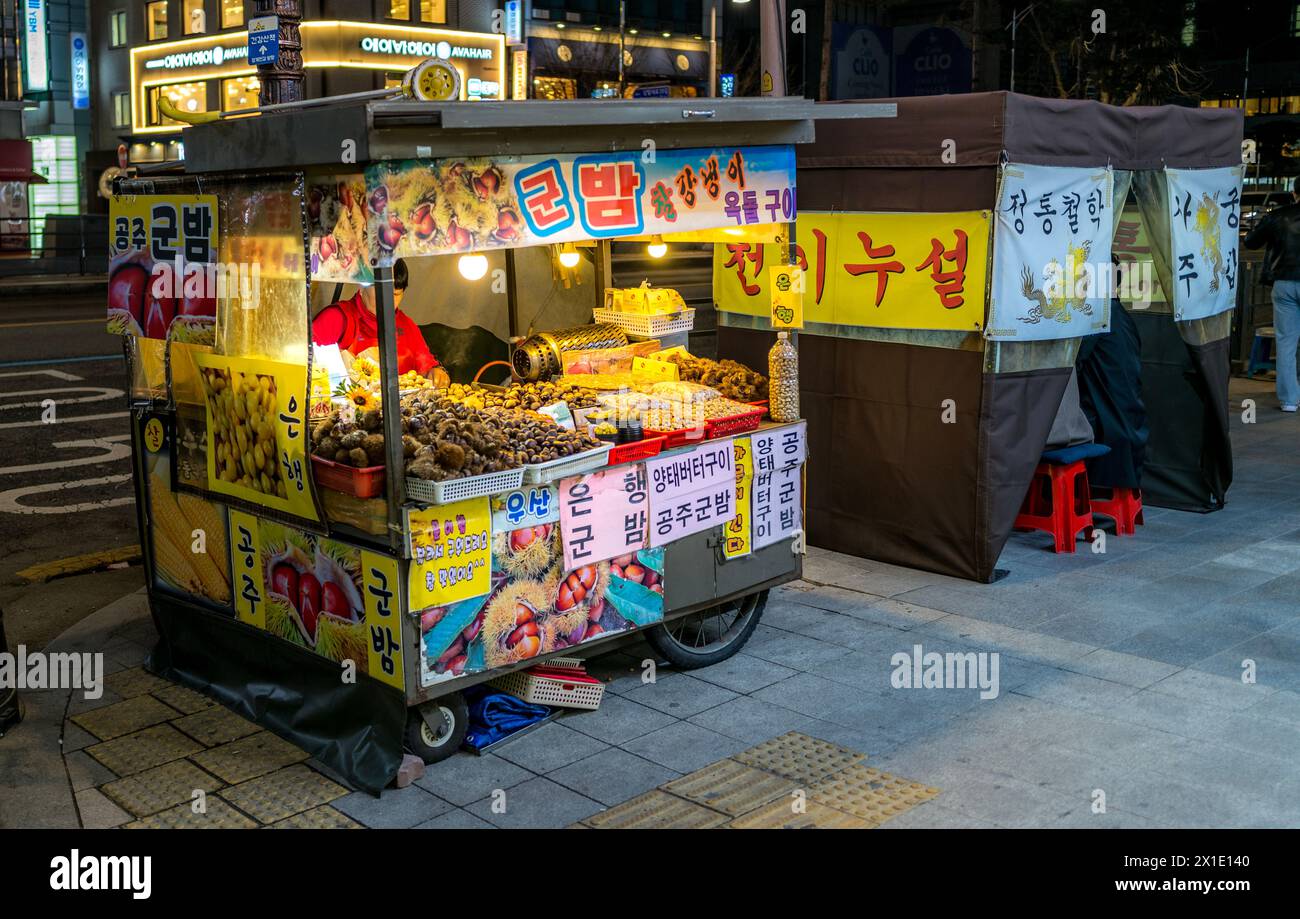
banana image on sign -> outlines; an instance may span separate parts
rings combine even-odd
[[[769,268],[769,288],[771,292],[771,324],[774,329],[803,329],[803,303],[804,281],[802,269],[798,266],[780,265]]]

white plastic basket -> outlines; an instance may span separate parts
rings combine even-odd
[[[598,680],[587,682],[590,678],[580,672],[581,662],[576,660],[575,677],[581,676],[583,681],[570,681],[558,677],[537,675],[526,670],[513,672],[488,682],[490,686],[515,696],[528,703],[556,707],[592,710],[598,709],[604,694],[605,685]],[[559,659],[545,662],[544,666],[568,669],[571,665]]]
[[[564,478],[595,470],[607,464],[609,453],[614,444],[605,444],[591,450],[539,464],[524,465],[524,484],[548,484]]]
[[[693,331],[695,309],[691,308],[664,314],[627,313],[608,309],[600,308],[593,311],[594,322],[614,324],[628,334],[651,338],[674,333]]]
[[[425,480],[410,476],[405,479],[407,494],[412,500],[427,504],[446,504],[470,498],[500,494],[519,488],[523,481],[524,467],[464,478],[441,481]]]

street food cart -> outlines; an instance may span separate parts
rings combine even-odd
[[[406,749],[434,762],[457,749],[467,718],[462,689],[561,656],[584,655],[639,633],[677,667],[705,666],[735,653],[755,629],[769,589],[801,576],[804,424],[771,421],[753,371],[733,366],[713,388],[684,378],[699,361],[681,343],[690,316],[670,291],[610,287],[610,241],[631,239],[654,247],[738,239],[787,245],[795,216],[794,145],[812,139],[811,105],[800,99],[692,102],[436,103],[388,99],[310,106],[187,128],[185,171],[119,179],[112,204],[109,329],[122,334],[130,367],[135,478],[151,608],[161,638],[150,665],[303,747],[358,786],[376,793],[393,779]],[[438,359],[427,358],[431,326],[396,306],[403,296],[489,349],[446,344]],[[554,297],[583,300],[581,321],[559,329],[540,318]],[[485,310],[504,316],[506,335],[482,338]]]

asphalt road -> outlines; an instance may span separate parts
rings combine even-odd
[[[33,295],[0,296],[0,600],[11,645],[41,646],[75,621],[142,584],[141,568],[102,572],[23,586],[15,573],[29,566],[138,543],[129,457],[129,425],[125,401],[126,379],[120,340],[104,331],[104,295],[51,291]]]

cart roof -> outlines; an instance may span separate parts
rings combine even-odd
[[[859,167],[935,167],[946,140],[955,144],[956,167],[996,166],[1003,151],[1012,162],[1057,166],[1111,166],[1116,169],[1205,168],[1239,165],[1244,120],[1241,110],[1176,106],[1115,106],[1093,101],[1044,98],[1001,92],[915,97],[880,100],[897,106],[897,118],[866,122],[843,117],[839,110],[859,103],[820,103],[815,109],[819,124],[815,143],[799,151],[799,169]]]
[[[642,148],[647,138],[663,149],[694,147],[806,143],[814,138],[814,102],[798,97],[623,100],[618,105],[602,100],[426,103],[412,100],[376,100],[329,104],[324,100],[311,106],[194,126],[184,130],[187,173],[201,173],[299,169],[358,169],[375,161],[458,156],[596,152]],[[853,117],[891,117],[895,106],[872,104],[853,108]],[[356,152],[343,161],[344,147]]]

